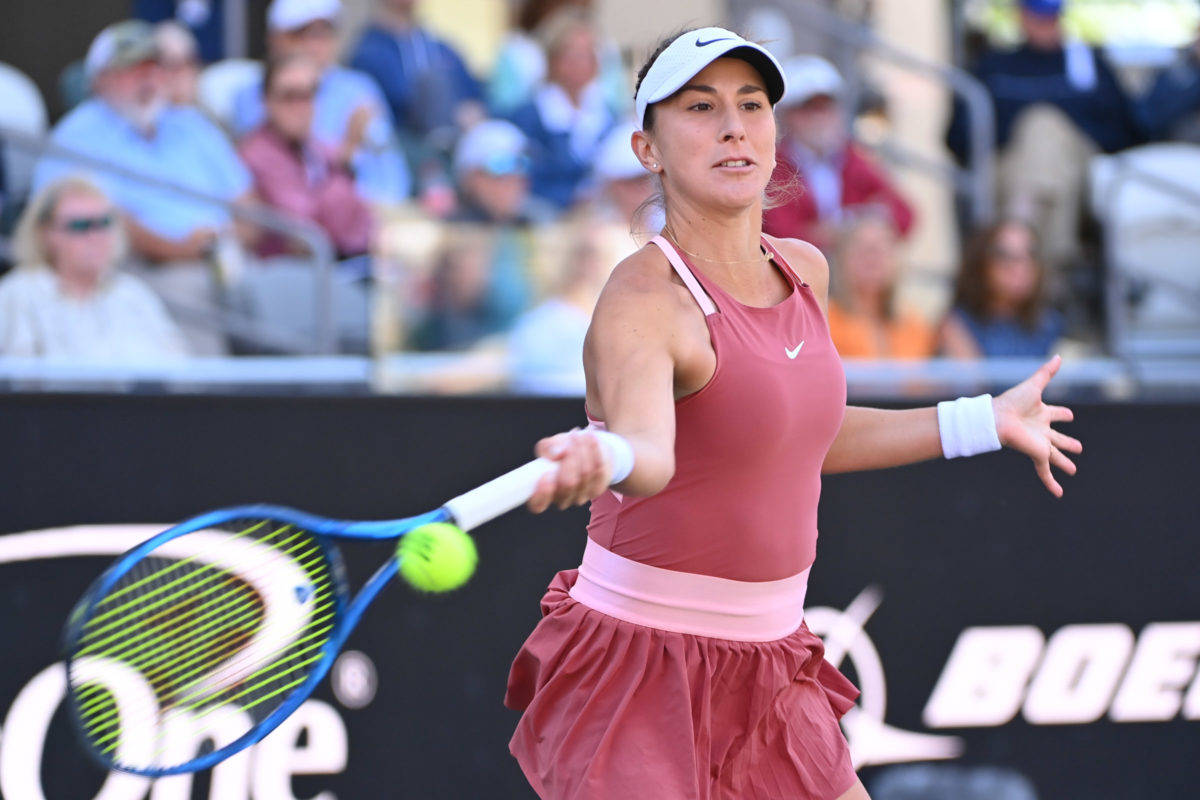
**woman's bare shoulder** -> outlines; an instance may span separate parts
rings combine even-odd
[[[778,251],[802,280],[810,285],[823,306],[827,302],[829,281],[829,267],[826,257],[814,244],[798,239],[782,238],[763,234],[769,243]]]
[[[618,263],[612,272],[600,296],[595,312],[596,316],[612,316],[623,317],[632,313],[645,319],[647,314],[673,315],[680,305],[682,285],[664,254],[655,246],[647,245]]]

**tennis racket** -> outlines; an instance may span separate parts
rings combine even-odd
[[[453,522],[468,531],[528,501],[542,475],[555,468],[552,461],[538,459],[453,499],[434,511],[403,519],[383,521],[334,520],[279,506],[249,505],[207,512],[166,530],[125,553],[93,583],[70,615],[64,633],[70,715],[84,748],[104,767],[156,778],[205,769],[265,738],[314,691],[366,609],[398,571],[396,555],[384,562],[353,599],[349,597],[335,539],[389,540],[430,522]]]

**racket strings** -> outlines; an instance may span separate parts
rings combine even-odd
[[[171,714],[186,710],[196,722],[225,707],[248,715],[252,723],[266,716],[307,678],[332,633],[336,619],[335,579],[320,545],[310,533],[289,525],[273,527],[268,520],[257,520],[218,534],[210,544],[202,538],[215,535],[212,530],[182,536],[208,545],[184,556],[167,546],[136,564],[93,608],[96,613],[82,625],[83,633],[75,648],[74,659],[110,659],[136,671],[150,691],[144,702],[121,705],[104,681],[78,682],[72,677],[72,698],[88,740],[106,755],[119,748],[123,727],[146,726],[157,732],[152,760],[157,764],[170,744],[162,735],[163,721]],[[294,592],[293,608],[272,620],[270,606],[281,604],[281,593]],[[288,576],[296,585],[279,588],[280,576]],[[266,630],[287,625],[291,630]],[[210,741],[201,748],[214,749]]]

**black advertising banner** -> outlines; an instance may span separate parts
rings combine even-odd
[[[103,774],[76,747],[61,705],[65,680],[57,649],[61,624],[75,599],[115,554],[167,524],[210,508],[257,501],[292,505],[332,517],[394,517],[422,511],[527,459],[536,438],[583,422],[578,400],[268,397],[0,396],[0,794],[7,800],[256,800],[392,798],[533,798],[505,746],[517,717],[501,705],[509,661],[538,617],[538,599],[555,570],[577,565],[584,541],[582,509],[533,516],[519,510],[479,530],[480,569],[466,589],[445,598],[421,598],[398,583],[375,602],[321,691],[269,739],[207,773],[157,781]],[[1200,782],[1200,547],[1196,457],[1200,418],[1195,406],[1082,405],[1070,430],[1087,446],[1063,501],[1048,496],[1025,458],[1006,454],[825,479],[818,561],[812,572],[806,617],[836,663],[863,689],[860,704],[843,722],[873,800],[1190,797]],[[344,546],[352,586],[358,586],[387,554],[386,545]]]

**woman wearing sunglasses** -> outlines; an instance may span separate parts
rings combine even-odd
[[[18,224],[15,239],[16,269],[0,280],[0,356],[49,356],[91,361],[144,361],[185,356],[184,339],[161,302],[141,280],[118,269],[126,253],[125,230],[111,202],[98,187],[83,178],[67,177],[48,184],[25,210]]]

